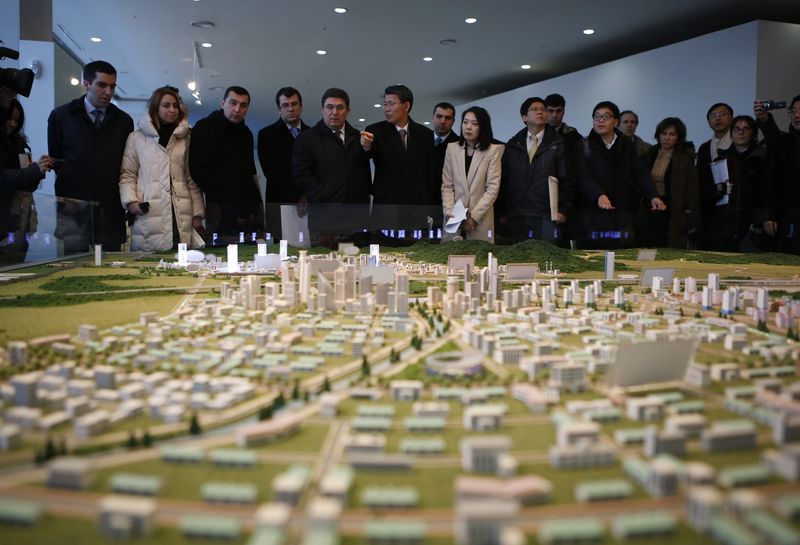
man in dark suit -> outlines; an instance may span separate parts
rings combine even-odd
[[[115,68],[105,61],[93,61],[85,66],[83,73],[84,96],[54,109],[48,118],[48,141],[49,155],[56,160],[56,173],[55,192],[58,199],[55,237],[63,241],[65,254],[87,251],[91,243],[102,244],[105,250],[118,251],[126,238],[124,209],[121,204],[119,190],[120,167],[128,135],[133,131],[133,122],[130,116],[111,103],[116,86],[117,74]]]
[[[371,183],[369,161],[359,145],[359,132],[346,121],[350,111],[349,96],[343,89],[329,88],[323,95],[321,103],[322,118],[314,127],[300,135],[295,142],[292,159],[293,179],[308,201],[309,225],[313,238],[315,234],[324,233],[328,235],[349,235],[364,228],[368,208]]]
[[[374,163],[375,171],[372,189],[374,210],[378,221],[374,226],[380,229],[388,228],[427,229],[427,215],[437,207],[421,207],[418,205],[432,205],[432,200],[428,193],[432,184],[434,155],[433,134],[431,130],[413,121],[409,116],[413,103],[413,95],[410,89],[404,85],[391,85],[385,89],[383,108],[386,120],[369,126],[361,134],[361,145]],[[383,209],[392,214],[380,220]],[[395,206],[385,208],[380,205],[406,205],[399,209]]]
[[[715,103],[707,110],[707,122],[713,133],[712,138],[701,145],[698,151],[696,163],[698,178],[701,207],[701,216],[704,226],[704,231],[699,235],[698,245],[701,250],[716,250],[713,237],[709,236],[708,229],[710,222],[716,211],[717,204],[727,192],[727,183],[715,183],[711,168],[711,163],[725,158],[732,143],[730,131],[733,121],[734,113],[732,107],[725,103]]]
[[[279,119],[274,123],[260,130],[257,139],[258,158],[266,179],[266,205],[267,229],[276,240],[281,238],[280,218],[280,205],[304,202],[302,192],[292,179],[291,165],[293,145],[300,133],[311,128],[301,120],[303,107],[301,93],[293,87],[282,87],[276,94],[275,100],[279,111]]]
[[[459,138],[452,130],[455,118],[455,107],[451,104],[447,102],[440,102],[434,108],[431,123],[434,135],[434,176],[431,178],[432,184],[429,190],[429,196],[433,204],[441,204],[441,178],[445,157],[447,145],[453,142],[458,142]]]

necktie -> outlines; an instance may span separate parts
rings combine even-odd
[[[404,149],[408,150],[407,149],[407,130],[403,129],[401,129],[398,131],[402,141]]]
[[[96,109],[92,111],[92,114],[94,118],[94,125],[97,130],[101,130],[103,113],[100,109]]]
[[[336,131],[337,138],[338,137],[342,144],[344,144],[345,141],[344,134],[343,130],[340,130]]]
[[[437,135],[435,139],[435,146],[437,146],[438,147],[443,141],[441,137]]]
[[[535,136],[531,135],[529,135],[529,137],[531,141],[530,146],[528,152],[529,158],[529,162],[533,163],[532,162],[534,156],[538,147],[538,140]]]
[[[290,130],[291,133],[294,138],[295,138],[299,135],[300,131],[300,128],[298,127],[292,127]]]

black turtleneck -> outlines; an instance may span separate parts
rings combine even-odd
[[[158,131],[159,139],[159,143],[162,147],[166,148],[173,133],[177,125],[171,124],[161,123]]]

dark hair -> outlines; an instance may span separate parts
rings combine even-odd
[[[435,114],[436,110],[440,108],[443,109],[448,109],[453,111],[453,115],[455,115],[456,110],[455,108],[451,103],[447,102],[438,102],[434,107],[432,114]]]
[[[83,72],[83,80],[89,82],[90,84],[97,78],[97,71],[105,74],[116,75],[117,73],[116,69],[109,63],[105,61],[99,60],[97,61],[93,61],[85,65]]]
[[[678,140],[676,144],[676,148],[682,147],[686,141],[687,130],[685,124],[678,117],[668,117],[659,122],[655,130],[655,141],[660,144],[660,135],[670,127],[674,128],[677,134]]]
[[[250,100],[250,93],[244,88],[240,86],[231,86],[226,89],[223,97],[223,101],[227,99],[228,96],[231,92],[235,94],[240,95],[247,96]]]
[[[479,128],[479,134],[478,141],[476,144],[476,149],[487,149],[491,144],[493,140],[493,133],[490,116],[487,110],[478,106],[473,106],[462,112],[462,124],[467,113],[471,113],[475,115]],[[460,141],[463,146],[465,141],[463,137],[463,129]]]
[[[639,123],[639,119],[637,114],[631,110],[625,110],[620,112],[620,118],[626,114],[630,114],[634,116],[636,121],[636,123],[637,127]]]
[[[755,143],[757,140],[758,133],[758,128],[755,119],[748,115],[740,115],[733,118],[730,131],[731,135],[732,135],[738,122],[745,121],[750,128],[751,132],[750,142],[748,142],[748,145]]]
[[[707,110],[706,119],[708,119],[712,112],[716,109],[720,107],[722,107],[726,108],[731,116],[733,116],[734,112],[732,108],[728,104],[719,102],[714,104]]]
[[[327,98],[336,98],[344,100],[347,107],[350,108],[350,101],[348,93],[342,89],[338,88],[328,88],[323,94],[321,101],[321,104],[323,107]]]
[[[520,115],[523,116],[527,115],[528,110],[533,102],[537,102],[541,103],[547,107],[546,101],[539,97],[529,97],[521,104],[520,109]]]
[[[0,141],[6,141],[12,143],[17,143],[26,148],[27,139],[22,131],[25,119],[25,114],[21,103],[15,98],[11,102],[8,108],[4,110],[0,109],[0,137]],[[19,120],[17,126],[12,133],[6,136],[3,126],[12,116],[15,109],[19,112]]]
[[[790,103],[790,108],[793,108],[795,103],[799,101],[800,101],[800,94],[798,95],[797,95],[793,98],[792,99]]]
[[[166,94],[175,98],[179,113],[175,124],[179,124],[184,117],[184,112],[180,107],[181,103],[180,96],[174,87],[169,86],[165,86],[155,90],[149,99],[147,105],[147,110],[150,118],[156,130],[160,128],[160,119],[158,115],[158,111],[161,101]]]
[[[279,97],[284,96],[288,98],[292,96],[297,95],[299,100],[300,106],[302,106],[302,96],[300,92],[296,88],[289,86],[283,87],[278,90],[275,96],[276,107],[280,108],[280,104]]]
[[[592,118],[599,109],[603,108],[611,110],[612,114],[614,118],[619,119],[620,113],[618,106],[614,103],[610,101],[600,101],[594,108],[592,112]]]
[[[414,100],[412,91],[406,86],[401,84],[397,84],[395,85],[391,85],[385,88],[384,95],[388,95],[390,94],[397,95],[400,102],[407,102],[410,104],[409,109],[409,113],[413,105],[413,100]]]
[[[559,94],[550,94],[545,98],[544,102],[547,107],[565,107],[566,103],[564,97]]]

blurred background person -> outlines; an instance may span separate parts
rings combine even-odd
[[[635,134],[639,123],[639,119],[637,114],[631,110],[625,110],[620,113],[620,129],[623,134],[632,140],[636,148],[638,155],[642,157],[647,153],[651,146],[641,138]]]
[[[29,145],[23,131],[24,121],[24,110],[20,102],[15,98],[10,101],[8,108],[0,108],[0,195],[0,245],[4,254],[14,253],[23,259],[28,247],[27,235],[36,231],[37,225],[37,215],[32,193],[54,163],[48,156],[42,156],[38,162],[32,162]]]
[[[586,175],[580,178],[581,193],[588,202],[585,208],[586,212],[583,244],[589,247],[628,247],[636,245],[633,216],[642,195],[647,206],[654,211],[665,211],[666,206],[656,193],[654,185],[644,164],[637,154],[634,144],[617,129],[619,118],[619,109],[613,102],[604,101],[597,104],[593,110],[593,128],[585,141],[584,155]]]
[[[687,248],[691,237],[700,226],[700,208],[698,179],[693,157],[686,145],[686,125],[677,117],[668,117],[659,122],[655,131],[655,137],[658,143],[650,148],[644,158],[658,196],[667,206],[667,211],[653,211],[647,206],[640,208],[640,222],[637,226],[638,241],[641,246]]]
[[[172,88],[163,87],[156,90],[149,99],[146,114],[139,119],[137,129],[128,138],[123,158],[119,185],[122,205],[127,211],[131,228],[131,250],[155,252],[166,251],[176,248],[178,243],[187,243],[191,247],[198,247],[200,238],[193,236],[193,229],[201,230],[204,211],[203,198],[199,189],[190,176],[188,166],[189,127],[187,118],[180,106],[179,96]]]
[[[757,124],[765,138],[769,160],[772,166],[770,179],[771,183],[767,189],[768,219],[763,224],[764,233],[773,239],[772,248],[779,251],[800,254],[800,93],[791,100],[788,111],[790,119],[787,133],[780,131],[771,114],[763,106],[761,101],[755,101],[754,108]]]
[[[504,149],[504,145],[492,143],[493,135],[490,117],[487,111],[481,107],[473,106],[462,113],[461,138],[459,142],[448,144],[443,168],[441,192],[445,222],[453,215],[453,209],[456,201],[460,200],[467,210],[467,217],[459,227],[465,238],[495,242],[493,205],[498,195],[501,177],[501,162]]]

